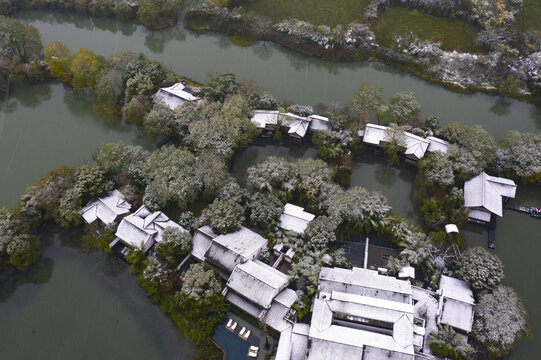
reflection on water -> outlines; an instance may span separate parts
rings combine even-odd
[[[2,359],[76,359],[80,360],[103,359],[131,359],[135,360],[162,359],[190,360],[194,353],[193,347],[163,313],[149,301],[144,292],[136,283],[135,278],[128,273],[128,266],[119,260],[100,252],[88,256],[80,248],[80,231],[52,231],[52,245],[46,249],[43,260],[17,280],[0,286],[0,332],[2,336]]]
[[[224,71],[231,71],[241,78],[253,80],[280,100],[312,105],[320,103],[329,105],[333,101],[346,101],[361,81],[371,82],[381,87],[388,98],[396,92],[414,91],[426,114],[438,114],[443,125],[456,121],[471,125],[482,125],[498,138],[511,128],[523,131],[536,131],[540,128],[539,111],[535,106],[511,100],[508,107],[494,106],[499,97],[482,94],[469,95],[454,93],[379,63],[327,61],[304,56],[269,43],[259,42],[250,47],[241,47],[233,45],[227,36],[214,33],[196,34],[183,28],[180,22],[173,27],[160,31],[151,31],[130,22],[120,22],[113,18],[95,19],[74,14],[65,14],[46,11],[31,11],[17,14],[24,22],[30,23],[40,30],[44,42],[62,40],[73,52],[81,47],[89,48],[107,57],[118,51],[140,52],[169,66],[179,74],[201,82],[205,80],[209,75]]]
[[[19,286],[26,284],[45,284],[50,280],[54,269],[54,261],[51,259],[42,257],[32,265],[24,272],[20,272],[10,273],[0,279],[0,302],[6,302]]]

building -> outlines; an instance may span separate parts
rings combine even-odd
[[[299,116],[292,113],[280,113],[280,119],[281,125],[287,129],[289,135],[293,140],[297,142],[301,142],[308,130],[312,119],[304,117]]]
[[[200,101],[200,98],[192,94],[192,89],[186,86],[181,83],[177,83],[169,87],[159,89],[157,93],[153,97],[153,101],[156,103],[160,103],[164,105],[173,110],[187,102]]]
[[[276,360],[321,360],[325,359],[358,360],[387,359],[414,360],[416,352],[423,350],[424,338],[424,320],[415,317],[412,296],[412,288],[409,281],[380,275],[376,271],[359,268],[348,269],[332,268],[322,268],[319,277],[319,294],[314,298],[311,324],[297,324],[281,333]]]
[[[423,158],[429,146],[430,141],[419,136],[407,132],[403,132],[405,145],[404,156],[405,154],[406,159],[411,160],[415,162]],[[366,126],[363,135],[363,143],[380,148],[388,141],[388,132],[389,127],[369,123]]]
[[[161,242],[163,230],[168,227],[180,228],[183,231],[187,231],[176,223],[171,220],[161,211],[152,212],[143,205],[134,213],[122,219],[115,234],[116,238],[110,245],[111,249],[121,241],[124,245],[134,248],[139,248],[147,251],[157,242]]]
[[[429,152],[433,152],[438,151],[444,154],[446,154],[448,150],[449,144],[447,141],[432,136],[428,136],[427,139],[429,141],[429,145],[427,151]]]
[[[192,242],[192,255],[199,260],[208,262],[219,269],[223,277],[227,279],[237,265],[257,258],[260,252],[267,244],[267,240],[258,234],[247,228],[241,227],[237,230],[233,232],[225,234],[216,234],[211,227],[207,225],[198,229],[194,235]]]
[[[288,203],[284,207],[283,213],[280,218],[280,228],[298,233],[299,234],[303,234],[309,222],[315,218],[316,216],[303,210],[304,208]]]
[[[472,291],[465,281],[442,275],[440,280],[438,293],[439,297],[437,317],[438,323],[450,325],[458,332],[464,334],[470,334],[474,319],[474,314],[475,304]]]
[[[251,315],[260,321],[266,323],[277,331],[281,331],[290,326],[293,321],[288,318],[293,304],[297,299],[295,291],[287,288],[288,282],[288,276],[268,265],[258,260],[249,260],[236,266],[227,281],[225,292],[227,301]]]
[[[470,220],[477,222],[488,223],[491,219],[491,215],[503,216],[503,202],[509,198],[515,198],[517,185],[512,180],[488,175],[484,171],[480,174],[464,183],[464,206],[471,209],[469,216]]]
[[[269,131],[274,131],[278,123],[279,115],[279,111],[265,110],[254,110],[254,115],[251,119],[251,122],[257,127],[264,130]]]
[[[100,219],[104,224],[109,225],[115,223],[120,216],[129,213],[131,206],[125,199],[123,194],[117,190],[113,190],[106,193],[105,196],[89,201],[86,206],[81,209],[80,213],[85,221],[85,222],[89,224],[93,222],[97,219]]]
[[[311,115],[307,118],[311,119],[310,124],[309,130],[312,132],[319,131],[327,131],[331,129],[329,122],[329,118],[317,115]]]

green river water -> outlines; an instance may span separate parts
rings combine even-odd
[[[359,64],[327,62],[301,56],[270,44],[259,44],[246,48],[236,47],[226,37],[216,34],[197,35],[183,29],[180,24],[171,29],[155,32],[127,23],[47,12],[19,13],[21,19],[36,26],[41,32],[43,41],[62,40],[73,50],[86,47],[106,56],[121,50],[141,52],[170,66],[179,74],[201,82],[215,72],[228,70],[253,81],[282,100],[313,105],[340,100],[344,102],[361,80],[374,82],[389,96],[398,91],[414,90],[425,112],[439,114],[444,124],[454,121],[482,125],[498,138],[508,129],[537,132],[541,127],[541,109],[514,101],[502,106],[495,97],[480,94],[472,95],[456,94],[377,64]],[[189,359],[194,349],[155,306],[151,305],[124,266],[103,255],[86,255],[75,246],[79,234],[64,233],[49,235],[52,245],[46,250],[43,261],[25,276],[0,285],[0,357],[8,359],[143,359]],[[49,170],[61,164],[76,165],[88,160],[103,142],[120,141],[152,148],[154,141],[142,136],[136,128],[109,121],[94,115],[89,98],[57,84],[43,84],[17,90],[0,105],[0,204],[14,206],[25,188]],[[506,265],[506,283],[513,286],[522,296],[527,307],[534,338],[522,340],[513,351],[510,359],[536,359],[541,351],[541,345],[535,341],[541,329],[541,311],[538,306],[541,290],[535,274],[539,264],[541,221],[508,210],[498,224],[496,253]],[[354,164],[351,184],[385,192],[395,212],[417,222],[418,218],[410,199],[415,173],[411,168],[393,169],[376,158]],[[291,160],[315,156],[317,152],[305,146],[287,146],[259,143],[237,154],[232,172],[241,179],[247,168],[271,155],[284,156]],[[520,186],[516,202],[541,206],[541,190]],[[486,234],[478,227],[468,226],[464,233],[468,244],[486,246]]]

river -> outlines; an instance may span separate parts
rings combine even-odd
[[[151,32],[139,26],[107,19],[96,20],[75,15],[46,12],[24,12],[18,17],[40,29],[44,42],[62,39],[73,51],[82,46],[107,56],[120,49],[140,52],[169,65],[179,74],[200,81],[219,71],[229,70],[254,81],[282,100],[313,105],[329,103],[337,99],[344,101],[361,80],[373,82],[383,88],[387,97],[397,91],[413,90],[426,112],[440,115],[443,124],[455,121],[471,124],[481,124],[498,138],[507,130],[538,131],[541,127],[541,110],[531,105],[513,101],[501,106],[496,97],[481,94],[471,95],[456,94],[379,64],[335,63],[305,57],[269,44],[260,43],[248,48],[235,47],[227,37],[215,34],[194,34],[178,26],[164,31]],[[89,256],[70,246],[70,236],[63,233],[46,252],[45,257],[53,262],[44,263],[48,276],[39,276],[39,284],[32,284],[23,279],[6,294],[6,287],[0,288],[0,333],[9,335],[9,341],[1,341],[0,352],[16,359],[34,358],[38,352],[45,359],[63,357],[85,359],[87,349],[94,358],[101,358],[100,345],[116,358],[136,358],[140,354],[150,358],[170,358],[174,352],[190,354],[191,348],[167,320],[160,323],[159,309],[151,305],[131,277],[126,274],[117,277],[98,272],[105,257],[98,255]],[[140,135],[136,128],[102,119],[93,113],[90,99],[54,83],[20,88],[0,105],[0,204],[14,206],[25,188],[49,170],[61,164],[76,165],[91,157],[103,142],[118,141],[150,147],[153,141]],[[498,224],[496,254],[502,258],[506,267],[506,283],[513,286],[525,300],[534,337],[541,332],[541,310],[537,305],[541,290],[534,275],[538,270],[541,242],[533,234],[541,233],[541,221],[508,211]],[[419,219],[410,200],[415,172],[408,168],[394,169],[375,158],[354,164],[351,184],[385,192],[395,212],[414,221]],[[287,157],[291,160],[315,156],[317,152],[306,147],[282,146],[258,143],[237,155],[237,165],[231,171],[240,178],[248,167],[272,154]],[[534,359],[541,350],[541,345],[533,339],[522,340],[513,351],[511,359]],[[541,191],[519,186],[517,202],[541,205]],[[469,225],[464,234],[468,243],[486,246],[486,234]],[[125,324],[115,332],[114,316]],[[153,314],[155,329],[150,325],[149,314]],[[131,356],[125,348],[134,348]],[[157,327],[164,331],[156,336]],[[129,305],[126,293],[133,302]]]

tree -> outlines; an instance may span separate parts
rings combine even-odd
[[[222,159],[216,157],[204,151],[197,160],[197,170],[203,182],[203,198],[207,200],[212,200],[220,190],[229,180],[229,172],[226,163],[222,161]]]
[[[210,220],[210,224],[214,229],[223,234],[228,232],[230,230],[240,227],[245,220],[245,210],[241,205],[231,200],[219,200],[217,199],[205,210]]]
[[[336,160],[340,158],[344,153],[344,149],[345,145],[342,140],[340,133],[332,131],[316,131],[312,137],[312,142],[315,148],[320,151],[320,154],[323,159],[330,160]]]
[[[368,119],[368,115],[371,113],[380,114],[386,111],[386,101],[384,97],[383,92],[380,88],[373,84],[362,82],[361,83],[355,92],[351,96],[349,101],[352,108],[361,115],[361,119]]]
[[[93,0],[89,3],[88,8],[89,12],[95,17],[108,17],[112,15],[113,11],[113,1],[111,0]]]
[[[101,56],[95,55],[93,51],[82,48],[81,47],[73,56],[70,68],[70,72],[72,73],[72,86],[75,88],[84,88],[93,86],[96,83],[98,75],[104,64],[103,58]]]
[[[147,0],[143,0],[139,3],[139,7],[136,14],[137,19],[144,25],[147,27],[153,27],[156,23],[161,11],[161,9],[158,1]]]
[[[140,146],[130,145],[126,145],[121,142],[116,143],[107,143],[103,144],[98,152],[94,157],[94,163],[107,177],[116,178],[123,176],[129,176],[137,178],[140,176],[140,169],[143,164],[150,154]]]
[[[124,115],[127,122],[137,124],[142,124],[147,114],[147,109],[144,103],[148,103],[148,100],[143,102],[144,101],[140,101],[146,97],[143,96],[134,96],[130,101],[130,102],[125,105],[123,109]]]
[[[405,150],[406,146],[404,130],[404,127],[393,124],[385,130],[385,137],[384,150],[390,162],[394,164],[399,164],[399,153]]]
[[[471,288],[475,291],[478,292],[487,290],[490,291],[500,284],[504,276],[503,264],[499,258],[482,247],[474,247],[468,249],[462,253],[461,257],[458,263],[458,268],[457,275],[468,283]]]
[[[156,244],[155,248],[156,254],[162,258],[170,269],[173,269],[180,264],[183,256],[190,250],[192,238],[190,233],[179,228],[170,227],[166,227],[162,234],[162,240]]]
[[[522,337],[528,334],[528,328],[526,320],[526,311],[517,293],[512,288],[501,285],[494,289],[492,293],[487,293],[481,296],[475,314],[475,318],[472,331],[472,335],[482,344],[485,346],[489,354],[495,358],[505,357],[509,352],[513,345]]]
[[[22,61],[26,62],[32,58],[38,58],[42,49],[42,44],[40,34],[38,30],[34,26],[22,24],[18,19],[9,17],[0,16],[0,48],[5,51],[10,55],[16,55],[20,56]]]
[[[421,106],[418,102],[413,92],[404,92],[400,93],[397,93],[390,98],[389,102],[388,111],[387,115],[388,115],[389,122],[395,122],[400,125],[408,123],[411,119],[421,111]]]
[[[44,53],[44,57],[49,67],[49,71],[52,76],[59,79],[64,82],[68,82],[72,79],[71,66],[72,57],[70,51],[65,44],[60,41],[54,41],[49,43],[45,46]]]
[[[218,102],[223,102],[227,96],[231,94],[236,93],[239,85],[237,81],[236,77],[233,73],[229,72],[224,72],[215,75],[207,80],[205,84],[201,89],[201,95],[211,101]]]
[[[439,324],[437,332],[433,331],[428,335],[428,339],[431,352],[435,355],[452,359],[461,360],[469,360],[475,351],[469,344],[468,346],[466,339],[461,335],[457,334],[451,326],[444,324]]]
[[[250,167],[247,171],[247,181],[249,185],[260,191],[284,190],[288,192],[294,190],[297,185],[297,179],[294,174],[291,164],[284,159],[272,156],[269,156],[264,162]]]
[[[161,104],[155,104],[151,111],[144,117],[144,128],[147,133],[154,135],[176,136],[182,138],[185,136],[188,124],[183,122],[183,119],[176,112]]]
[[[501,146],[496,152],[493,163],[496,170],[503,175],[513,177],[519,177],[526,182],[541,182],[541,137],[539,134],[527,133],[520,133],[517,131],[508,131],[501,142]]]
[[[452,164],[447,155],[437,151],[427,154],[418,164],[419,170],[423,182],[422,185],[431,188],[445,188],[454,184],[453,164]]]
[[[182,288],[175,295],[179,308],[182,312],[182,316],[179,320],[184,328],[189,339],[197,344],[207,340],[217,324],[221,322],[227,311],[227,307],[224,298],[221,294],[222,286],[220,279],[208,264],[200,263],[190,265],[189,269],[181,276]]]
[[[153,152],[142,165],[141,170],[141,174],[146,185],[143,201],[150,209],[157,209],[165,207],[170,204],[176,203],[181,208],[185,207],[196,199],[201,189],[201,181],[195,169],[195,157],[191,152],[181,149],[177,149],[173,146],[165,146],[160,149]]]
[[[511,75],[509,73],[498,86],[498,90],[502,96],[507,97],[511,97],[520,95],[521,87],[522,85],[520,80],[515,78]]]
[[[103,115],[112,120],[116,120],[121,108],[121,96],[123,95],[124,83],[123,75],[122,71],[116,68],[113,68],[103,72],[99,76],[95,86],[94,97],[94,108],[97,113]]]
[[[115,5],[113,9],[113,12],[118,20],[122,21],[126,21],[132,18],[133,16],[133,12],[132,8],[128,5],[127,1],[123,0],[115,1]]]
[[[283,206],[279,199],[274,194],[256,192],[251,196],[249,205],[250,213],[250,218],[249,216],[250,223],[261,228],[272,231],[277,229],[282,212]]]
[[[335,232],[338,225],[335,220],[323,215],[324,216],[319,216],[309,222],[307,227],[304,232],[303,236],[306,241],[306,245],[310,251],[325,251],[329,243],[336,241],[336,236]]]
[[[38,240],[33,236],[29,235],[26,225],[21,222],[14,210],[4,207],[0,209],[0,269],[2,269],[4,260],[7,265],[11,266],[18,270],[25,270],[40,254],[40,245]]]

